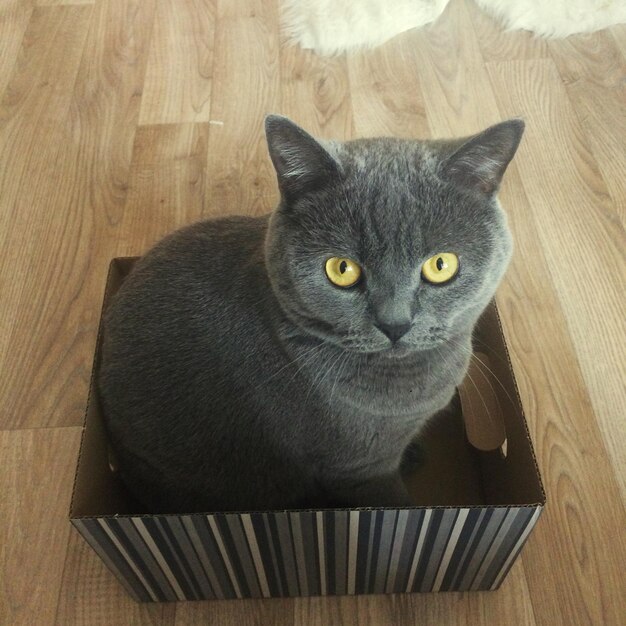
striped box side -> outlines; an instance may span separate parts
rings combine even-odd
[[[73,519],[75,527],[136,600],[149,602],[193,600],[220,598],[269,597],[495,589],[499,587],[533,528],[542,510],[541,506],[474,509],[467,508],[298,512]]]

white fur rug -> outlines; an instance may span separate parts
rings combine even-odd
[[[406,30],[432,22],[442,13],[450,0],[390,0],[282,0],[282,22],[284,31],[305,49],[312,49],[321,54],[334,54],[350,49],[376,46]]]
[[[599,30],[609,26],[626,22],[626,0],[476,0],[477,4],[487,12],[496,17],[510,30],[524,29],[545,37],[564,37],[574,34]]]
[[[283,27],[286,33],[304,48],[313,49],[321,54],[333,54],[356,48],[367,48],[376,46],[404,31],[427,24],[437,19],[450,0],[281,0]],[[476,0],[478,5],[501,21],[508,30],[523,29],[548,37],[563,37],[577,33],[594,31],[616,24],[626,22],[626,0]]]

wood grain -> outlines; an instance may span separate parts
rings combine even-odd
[[[626,497],[626,423],[623,419],[626,341],[624,321],[626,317],[626,302],[623,297],[626,268],[624,227],[614,218],[615,210],[583,130],[562,85],[552,59],[488,65],[503,115],[508,115],[521,108],[528,123],[528,131],[519,152],[517,162],[547,262],[542,273],[552,276],[595,411],[599,426],[622,488],[622,497]],[[563,207],[562,211],[549,210],[555,206]],[[541,150],[547,143],[552,150]],[[542,84],[550,87],[537,89]],[[607,271],[607,258],[611,269]]]
[[[473,616],[469,624],[494,624],[498,623],[507,624],[517,624],[531,626],[541,623],[535,617],[535,613],[541,609],[533,603],[533,596],[529,588],[526,573],[527,566],[522,560],[518,560],[513,566],[502,586],[496,593],[471,593],[465,594],[468,606],[468,612]],[[459,613],[455,606],[455,613]],[[429,619],[426,614],[425,619]]]
[[[231,624],[239,626],[280,626],[284,624],[293,624],[294,599],[275,598],[264,600],[249,599],[239,601],[225,600],[209,602],[178,603],[176,614],[176,626],[203,626],[207,624]]]
[[[307,128],[312,133],[320,137],[343,140],[352,138],[352,111],[345,56],[329,58],[323,58],[295,46],[281,48],[280,57],[280,77],[281,105],[280,112]]]
[[[324,597],[302,598],[295,600],[295,614],[294,625],[299,626],[324,626],[328,624],[338,624],[368,626],[394,624],[392,607],[394,602],[394,596],[344,596],[335,598]]]
[[[494,101],[478,43],[472,29],[467,27],[470,22],[464,2],[454,2],[449,5],[438,21],[420,33],[415,40],[414,53],[419,64],[420,89],[423,96],[427,118],[433,137],[448,137],[476,132],[500,120],[500,114]]]
[[[80,436],[80,428],[59,428],[12,431],[0,431],[0,457],[3,461],[0,476],[0,569],[0,623],[9,625],[50,624],[54,618],[61,582],[60,573],[63,567],[70,528],[67,517],[71,493],[71,487]]]
[[[30,246],[23,245],[12,235],[17,250],[13,256],[2,255],[11,279],[20,289],[19,298],[12,301],[13,311],[12,329],[2,368],[7,413],[3,420],[4,427],[55,425],[77,425],[81,423],[96,328],[100,316],[93,304],[101,299],[103,281],[113,247],[115,225],[124,210],[133,144],[154,5],[145,1],[110,0],[98,4],[91,15],[79,68],[75,78],[68,115],[61,108],[54,114],[44,100],[36,104],[57,122],[59,117],[63,124],[60,133],[43,137],[43,151],[36,144],[24,155],[45,159],[42,168],[46,175],[43,186],[33,188],[34,198],[19,199],[29,204],[22,210],[6,209],[15,219],[29,214],[36,225],[35,235],[30,229],[21,228],[18,235],[30,242]],[[72,67],[73,56],[59,54],[55,60],[44,54],[45,63],[55,63],[61,68]],[[71,7],[39,8],[51,12],[92,12],[91,6]],[[25,179],[20,188],[31,194],[31,182]],[[73,40],[69,35],[52,39],[59,43]],[[39,123],[32,132],[45,132],[45,125]],[[18,118],[32,119],[23,108]],[[58,92],[63,95],[67,89],[59,85]],[[44,150],[54,152],[45,158]]]
[[[615,26],[608,30],[608,31],[615,41],[616,44],[620,50],[623,57],[626,61],[626,24],[621,24]]]
[[[64,410],[51,420],[67,381],[81,374],[74,358],[67,358],[73,340],[60,330],[67,318],[72,295],[64,289],[67,277],[61,277],[73,256],[65,237],[68,220],[81,218],[66,211],[74,180],[71,170],[74,152],[68,141],[64,122],[67,117],[92,10],[90,6],[36,7],[25,34],[21,51],[0,106],[0,247],[0,283],[3,295],[0,304],[0,392],[3,402],[0,424],[3,428],[69,423]],[[71,389],[65,398],[65,409],[76,411],[74,425],[81,410],[82,397],[72,397]],[[72,319],[78,326],[76,334],[80,334],[80,320]],[[62,339],[54,346],[55,338]]]
[[[35,0],[35,4],[38,6],[51,6],[74,5],[84,5],[88,4],[92,5],[96,3],[96,0]]]
[[[96,554],[75,530],[71,529],[67,547],[67,554],[63,570],[58,570],[62,576],[58,604],[54,619],[46,622],[58,626],[106,626],[128,624],[135,626],[174,626],[176,607],[174,603],[153,604],[139,603],[132,599]]]
[[[195,0],[183,3],[176,0],[164,0],[157,3],[151,46],[141,102],[140,124],[154,124],[172,122],[193,122],[210,121],[214,34],[216,5],[215,0]]]
[[[347,58],[351,98],[354,117],[353,125],[357,137],[372,136],[392,136],[426,138],[430,135],[419,78],[421,64],[418,56],[414,51],[416,39],[420,39],[422,35],[412,31],[400,35],[384,45],[371,51],[351,53]]]
[[[589,624],[612,623],[622,609],[613,597],[622,584],[613,574],[624,548],[618,538],[616,546],[611,537],[619,537],[626,520],[614,469],[609,461],[558,297],[551,279],[545,270],[548,262],[541,245],[541,238],[519,175],[520,164],[518,160],[510,167],[501,197],[515,234],[516,248],[512,263],[498,296],[515,371],[548,496],[548,505],[523,554],[523,561],[537,624]],[[558,594],[564,594],[564,607],[553,601],[554,588],[547,586],[541,572],[549,571],[558,585]],[[567,560],[559,559],[560,554],[571,555]]]
[[[218,28],[216,34],[214,77],[211,115],[212,119],[208,150],[205,195],[205,213],[210,214],[262,214],[272,209],[277,201],[275,177],[266,147],[263,128],[263,118],[268,113],[277,111],[279,103],[279,72],[277,11],[275,3],[264,3],[259,0],[243,0],[236,3],[218,0]]]
[[[626,133],[626,67],[619,48],[609,32],[603,31],[599,33],[549,42],[549,48],[576,114],[586,134],[586,138],[611,198],[616,217],[624,225],[626,221],[626,148],[622,139]]]
[[[0,624],[140,624],[301,625],[520,624],[532,626],[622,625],[626,607],[626,552],[624,390],[624,185],[626,26],[549,43],[522,32],[507,33],[467,0],[454,0],[434,26],[408,32],[374,50],[325,59],[286,45],[280,38],[278,0],[3,0],[0,11],[0,392],[3,402],[0,417]],[[517,250],[498,297],[516,374],[548,494],[548,506],[516,565],[498,592],[289,599],[136,605],[66,520],[73,473],[106,268],[112,255],[140,253],[167,231],[207,215],[268,212],[277,200],[276,183],[264,140],[263,117],[268,112],[287,113],[315,134],[338,139],[382,134],[415,137],[465,135],[512,115],[524,115],[528,125],[520,151],[506,176],[501,195],[514,235]]]
[[[196,124],[186,123],[138,127],[135,137],[128,187],[128,193],[123,213],[116,225],[116,237],[115,256],[132,256],[142,254],[162,237],[177,228],[200,219],[203,213],[203,197],[209,127],[208,123]]]
[[[490,15],[471,0],[452,0],[462,2],[465,6],[478,41],[482,56],[485,61],[513,60],[539,58],[548,58],[550,54],[547,40],[539,37],[528,31],[520,30],[506,31],[498,20]]]
[[[29,23],[32,14],[33,4],[32,0],[5,0],[0,11],[0,98],[11,76],[11,72],[21,48],[24,35]]]

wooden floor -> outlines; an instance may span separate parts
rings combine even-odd
[[[455,0],[434,27],[405,34],[374,51],[325,59],[286,45],[279,33],[277,0],[0,0],[0,624],[170,624],[303,624],[429,624],[616,625],[626,623],[626,424],[625,373],[626,26],[550,43],[522,33],[506,34],[469,1]],[[261,129],[266,112],[284,113],[322,137],[346,138],[383,134],[432,137],[468,134],[509,116],[524,116],[528,130],[501,192],[516,239],[516,254],[498,297],[549,501],[546,511],[502,589],[496,593],[326,598],[137,606],[68,523],[67,516],[106,269],[111,256],[140,253],[171,229],[203,217],[229,213],[264,213],[276,203],[275,182]]]

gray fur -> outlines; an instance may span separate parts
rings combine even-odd
[[[359,140],[346,143],[318,142],[287,119],[271,115],[266,122],[268,142],[283,198],[270,216],[222,218],[195,224],[167,236],[139,262],[117,294],[107,314],[99,382],[108,431],[120,461],[121,474],[130,489],[151,511],[261,510],[315,506],[399,506],[411,504],[398,471],[404,451],[432,415],[447,406],[467,369],[473,326],[494,293],[510,258],[511,240],[504,215],[495,196],[501,177],[518,145],[524,126],[518,119],[500,124],[469,140],[422,142],[388,138]],[[462,262],[458,276],[443,286],[430,285],[420,278],[421,264],[434,253],[454,251]],[[324,263],[329,256],[348,256],[363,266],[363,279],[351,289],[336,288],[325,276]],[[408,325],[409,331],[394,345],[378,326]]]

